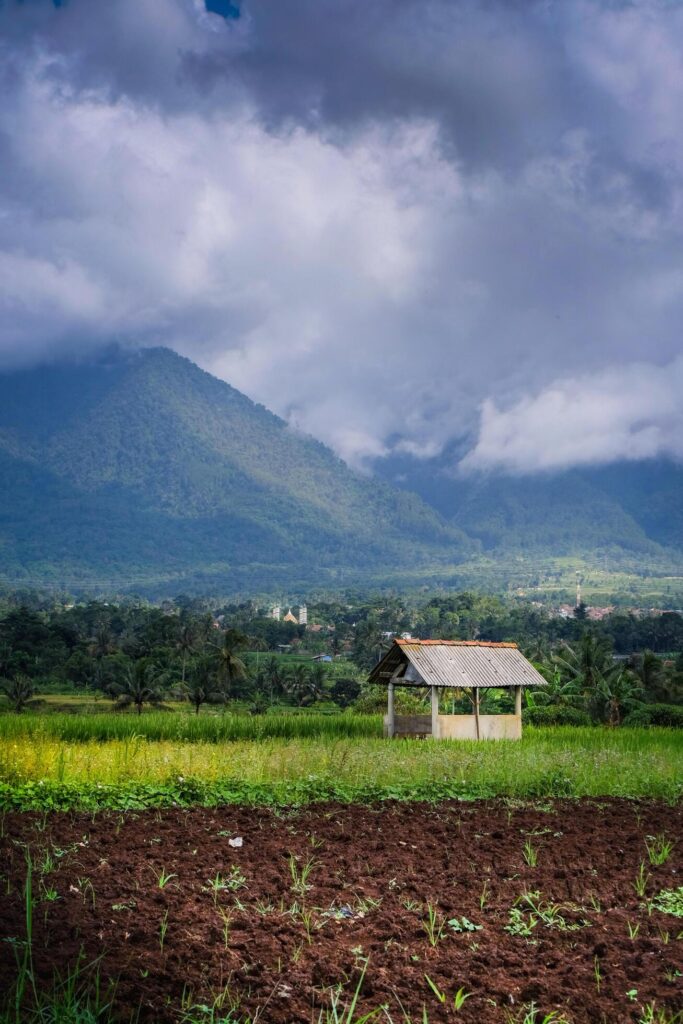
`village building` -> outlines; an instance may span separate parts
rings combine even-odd
[[[475,641],[403,639],[399,637],[369,675],[369,682],[388,686],[387,714],[384,720],[384,732],[387,737],[430,737],[438,739],[520,739],[522,732],[522,688],[546,686],[546,681],[517,648],[517,644]],[[395,715],[394,692],[397,686],[420,688],[429,687],[431,696],[431,715]],[[480,714],[480,690],[493,688],[511,689],[514,693],[514,714]],[[474,713],[468,715],[445,715],[440,713],[439,694],[444,690],[469,692]]]

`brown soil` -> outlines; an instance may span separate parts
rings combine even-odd
[[[24,938],[23,886],[26,870],[24,844],[30,844],[34,860],[34,957],[42,983],[77,960],[81,948],[89,960],[101,956],[101,975],[118,979],[116,1002],[122,1011],[139,1007],[141,1021],[177,1021],[180,1002],[208,1003],[223,990],[239,1008],[235,1018],[259,1012],[258,1020],[270,1024],[316,1021],[337,984],[351,995],[368,958],[360,1005],[365,1011],[386,1004],[394,1024],[405,1021],[400,1006],[417,1023],[426,1004],[430,1021],[499,1022],[520,1020],[531,1002],[545,1013],[560,1010],[573,1024],[638,1021],[646,1004],[671,1011],[681,1008],[682,919],[647,909],[633,887],[642,860],[649,874],[647,896],[681,884],[683,807],[605,799],[526,806],[498,802],[423,804],[388,803],[372,807],[323,805],[282,812],[232,807],[119,814],[7,815],[0,845],[1,882],[0,928],[3,938]],[[525,890],[540,891],[543,903],[558,903],[565,927],[537,925],[528,938],[505,931],[513,905]],[[443,937],[432,945],[424,926],[430,904],[442,920],[467,918],[482,930],[457,932],[446,923]],[[658,867],[649,864],[644,837],[662,834],[679,841],[667,863]],[[16,972],[10,956],[0,955],[0,988],[6,991]],[[312,861],[306,887],[293,885],[290,857],[299,872]],[[458,1014],[452,1008],[452,997],[462,985],[471,995]],[[523,851],[527,839],[539,854],[535,868],[526,864]],[[39,867],[49,851],[55,868],[41,878]],[[213,891],[209,881],[220,874],[228,887]],[[161,869],[174,876],[161,888],[156,880]],[[425,978],[449,996],[442,1005]],[[162,951],[159,932],[165,919],[167,928]],[[627,923],[640,928],[631,940]],[[242,847],[229,845],[239,835]]]

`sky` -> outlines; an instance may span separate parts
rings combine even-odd
[[[0,0],[0,369],[89,353],[111,344],[169,346],[324,441],[357,468],[393,452],[431,458],[453,440],[465,455],[454,471],[524,473],[656,456],[683,457],[683,4],[669,0],[371,0],[100,0]]]

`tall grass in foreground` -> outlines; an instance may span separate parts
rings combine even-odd
[[[365,737],[382,737],[382,719],[380,715],[336,714],[265,715],[255,716],[229,714],[210,716],[148,711],[141,715],[107,712],[99,714],[77,715],[58,713],[41,716],[8,714],[0,715],[0,742],[26,736],[39,741],[52,738],[72,742],[123,740],[136,736],[152,741],[203,742],[260,741],[266,739],[331,739]]]
[[[264,739],[257,743],[248,741],[215,742],[151,741],[139,736],[103,741],[66,741],[38,732],[0,740],[0,802],[11,803],[12,792],[27,786],[40,807],[40,792],[67,787],[71,804],[85,803],[98,788],[134,790],[138,787],[156,787],[151,799],[167,802],[212,802],[230,800],[250,802],[325,799],[425,798],[445,796],[617,796],[679,799],[683,793],[683,733],[675,730],[618,730],[564,727],[527,729],[522,741],[481,742],[453,741],[385,740],[369,738]]]

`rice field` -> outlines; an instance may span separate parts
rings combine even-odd
[[[165,741],[195,743],[220,743],[236,741],[261,741],[267,739],[332,739],[370,737],[380,738],[382,734],[382,720],[380,715],[362,715],[350,713],[328,714],[315,713],[252,715],[229,714],[209,715],[147,711],[142,714],[106,712],[81,715],[54,713],[47,715],[0,715],[0,743],[20,737],[28,737],[39,742],[50,738],[77,743],[91,741],[126,740],[132,736],[141,737],[151,741]]]
[[[301,802],[318,799],[426,799],[453,796],[551,797],[614,796],[679,800],[683,792],[683,732],[667,729],[527,728],[521,742],[391,741],[376,738],[380,719],[358,723],[376,735],[354,736],[314,733],[310,736],[268,736],[226,740],[211,734],[210,739],[162,738],[129,731],[129,735],[101,735],[90,718],[84,731],[74,733],[82,723],[67,720],[64,737],[57,736],[52,720],[36,726],[25,719],[19,728],[3,719],[0,737],[0,804],[18,806],[13,794],[28,794],[21,806],[49,806],[56,791],[60,794],[60,805],[90,805],[96,794],[105,806],[114,793],[148,794],[150,803]],[[122,728],[115,719],[112,728]]]

